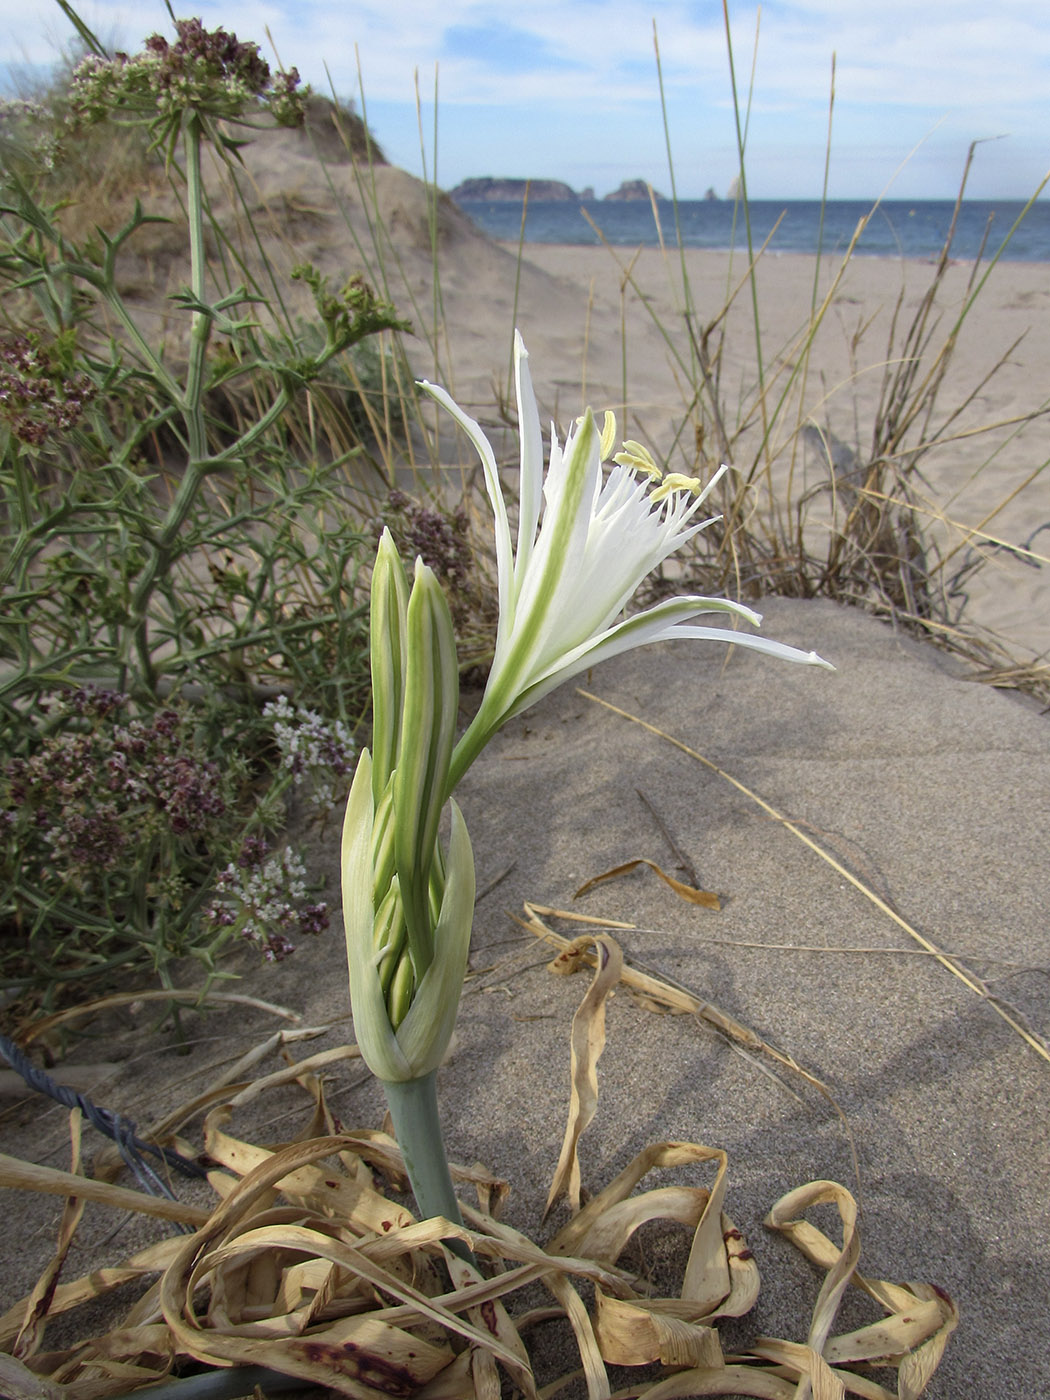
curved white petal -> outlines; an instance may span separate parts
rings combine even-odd
[[[479,424],[461,409],[444,389],[425,380],[420,382],[421,387],[450,413],[474,444],[482,463],[487,492],[494,515],[500,617],[513,616],[514,590],[513,586],[514,558],[506,504],[493,451]]]
[[[528,366],[528,355],[519,331],[515,330],[514,338],[515,377],[520,445],[519,512],[514,577],[515,601],[518,596],[533,552],[543,493],[543,446],[539,414]]]
[[[724,599],[687,596],[664,601],[601,631],[561,654],[551,666],[535,675],[528,689],[520,695],[512,713],[519,713],[565,681],[602,661],[639,646],[670,639],[681,634],[682,627],[695,617],[712,612],[728,613],[757,626],[761,616],[741,604]],[[731,632],[734,638],[747,638],[750,634]],[[696,631],[705,634],[712,629],[700,628]]]
[[[697,519],[703,503],[727,469],[723,466],[699,493],[674,490],[656,500],[624,459],[603,476],[603,447],[590,409],[573,424],[562,447],[552,426],[548,469],[539,489],[542,453],[538,416],[523,342],[515,333],[515,361],[521,452],[521,497],[516,558],[509,563],[510,535],[492,450],[478,427],[440,389],[424,384],[467,431],[481,456],[496,518],[496,539],[500,586],[500,614],[494,658],[482,705],[454,753],[450,774],[450,791],[499,725],[572,676],[606,658],[651,641],[683,637],[728,642],[791,661],[828,666],[818,656],[741,632],[690,625],[693,618],[716,610],[759,624],[758,614],[730,600],[693,597],[674,599],[627,619],[622,612],[646,576],[677,549],[719,517]]]

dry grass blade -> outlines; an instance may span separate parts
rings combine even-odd
[[[641,865],[649,868],[681,898],[686,902],[719,911],[721,907],[717,894],[703,890],[679,880],[665,872],[658,864],[646,858],[639,857],[620,864],[589,879],[575,891],[573,898],[578,898],[601,883],[614,879],[631,872]]]
[[[201,1225],[208,1217],[208,1211],[88,1178],[80,1175],[27,1162],[0,1153],[0,1187],[17,1190],[30,1190],[55,1195],[93,1201],[122,1210],[129,1210],[184,1224]]]
[[[24,1048],[59,1027],[108,1010],[130,1005],[167,1002],[204,1007],[211,1004],[238,1004],[257,1009],[296,1023],[301,1022],[302,1016],[290,1009],[243,994],[211,992],[202,993],[199,989],[167,989],[156,991],[142,991],[110,994],[31,1021],[28,1025],[20,1027],[13,1038]]]

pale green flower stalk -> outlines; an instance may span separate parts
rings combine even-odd
[[[364,1060],[383,1083],[419,1209],[459,1222],[436,1111],[435,1074],[452,1034],[468,956],[474,896],[473,859],[463,819],[453,801],[447,855],[437,839],[441,812],[466,770],[503,723],[579,672],[638,645],[681,637],[729,642],[792,661],[830,668],[820,657],[745,632],[697,625],[693,619],[713,611],[759,625],[760,615],[731,600],[686,595],[626,617],[623,610],[645,577],[684,542],[713,522],[698,515],[724,468],[707,484],[675,473],[664,477],[644,446],[628,441],[606,471],[615,436],[615,419],[608,413],[601,434],[589,409],[560,444],[552,428],[549,467],[544,474],[542,436],[523,343],[516,335],[515,354],[520,447],[519,510],[515,543],[493,451],[481,430],[437,385],[422,385],[459,423],[478,450],[495,519],[499,616],[494,658],[482,703],[473,722],[454,746],[459,674],[447,601],[432,573],[417,559],[412,589],[388,532],[379,546],[372,586],[371,643],[374,714],[373,751],[360,759],[347,807],[342,850],[344,913],[355,1029]]]
[[[452,1034],[467,963],[475,892],[473,857],[465,824],[453,801],[447,857],[440,847],[438,828],[445,799],[458,709],[458,667],[451,619],[446,599],[433,573],[417,559],[411,590],[389,532],[385,532],[377,553],[371,596],[371,645],[374,711],[373,754],[362,752],[348,801],[341,842],[344,920],[355,1035],[364,1060],[382,1082],[419,1208],[425,1217],[439,1215],[460,1222],[438,1123],[435,1074]]]

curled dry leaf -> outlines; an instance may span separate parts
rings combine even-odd
[[[567,1193],[573,1211],[579,1211],[581,1182],[577,1148],[580,1137],[593,1118],[597,1105],[597,1063],[605,1045],[605,1005],[608,994],[620,979],[623,959],[618,945],[611,938],[597,936],[582,940],[585,944],[593,942],[597,964],[595,977],[573,1019],[570,1041],[570,1078],[571,1082],[569,1116],[560,1156],[548,1194],[545,1215],[561,1194]]]
[[[575,891],[574,898],[578,898],[601,883],[614,879],[631,872],[639,866],[647,866],[682,899],[686,902],[714,910],[720,910],[721,904],[717,894],[697,888],[672,876],[651,860],[639,857],[620,864],[589,879]]]
[[[63,1400],[64,1392],[62,1388],[49,1381],[46,1377],[36,1374],[15,1357],[0,1353],[0,1394],[7,1400]]]
[[[233,1089],[228,1102],[215,1104],[215,1087],[193,1101],[197,1112],[208,1110],[202,1131],[218,1202],[211,1210],[165,1202],[80,1176],[0,1158],[0,1185],[51,1191],[193,1223],[196,1233],[162,1241],[117,1267],[55,1288],[53,1265],[32,1294],[0,1319],[0,1347],[24,1339],[26,1363],[0,1356],[0,1387],[18,1400],[109,1400],[200,1363],[220,1368],[258,1366],[356,1400],[398,1396],[430,1400],[497,1400],[506,1380],[529,1400],[539,1398],[525,1338],[553,1314],[569,1321],[579,1353],[566,1374],[544,1387],[551,1394],[581,1371],[591,1400],[608,1400],[612,1390],[607,1366],[657,1363],[671,1370],[631,1391],[647,1400],[706,1395],[765,1397],[769,1400],[836,1400],[848,1392],[865,1400],[917,1400],[938,1362],[957,1317],[951,1302],[932,1285],[867,1280],[857,1270],[859,1249],[854,1198],[836,1183],[814,1182],[777,1202],[768,1220],[826,1275],[802,1341],[758,1338],[747,1353],[724,1360],[715,1323],[748,1313],[758,1295],[759,1273],[746,1241],[724,1210],[729,1169],[725,1152],[693,1142],[654,1143],[581,1208],[579,1145],[598,1103],[597,1062],[604,1044],[604,1004],[624,971],[620,950],[608,935],[591,935],[567,947],[560,971],[593,961],[596,973],[572,1025],[572,1105],[550,1199],[568,1191],[576,1213],[545,1246],[464,1203],[467,1229],[440,1219],[419,1222],[381,1187],[405,1190],[403,1162],[395,1142],[381,1132],[339,1132],[325,1101],[322,1070],[354,1054],[340,1046]],[[150,1274],[154,1278],[119,1326],[64,1353],[37,1352],[48,1319]],[[619,1262],[635,1232],[656,1221],[692,1232],[677,1295],[661,1298]],[[269,1150],[230,1131],[236,1108],[288,1081],[300,1085],[309,1107],[297,1140]],[[859,1288],[883,1309],[882,1320],[836,1337],[831,1331],[846,1288]],[[452,1168],[455,1179],[475,1186],[482,1207],[500,1203],[507,1186],[481,1167]],[[843,1223],[843,1243],[837,1246],[804,1218],[818,1201],[834,1201]],[[648,1174],[699,1166],[713,1172],[708,1187],[669,1183],[638,1191]],[[897,1396],[848,1366],[896,1366]],[[538,1282],[550,1293],[554,1309],[539,1309],[518,1295]],[[477,1266],[452,1255],[443,1242],[456,1237],[468,1244]],[[77,1224],[73,1208],[64,1217],[58,1253],[67,1250]],[[584,1302],[583,1285],[593,1291],[593,1310]]]

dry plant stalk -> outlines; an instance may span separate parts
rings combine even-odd
[[[993,995],[985,983],[956,956],[940,948],[907,921],[869,886],[845,867],[822,846],[751,789],[693,748],[641,717],[577,686],[576,694],[637,725],[673,746],[720,777],[760,807],[767,815],[780,824],[829,865],[927,953],[1000,1016],[1021,1039],[1045,1061],[1050,1063],[1050,1045],[1025,1024],[1022,1016],[1014,1007]]]
[[[216,1368],[259,1367],[359,1400],[396,1396],[433,1400],[499,1400],[502,1373],[529,1400],[540,1398],[524,1337],[553,1313],[569,1320],[580,1362],[542,1391],[552,1395],[582,1370],[590,1400],[610,1400],[609,1365],[671,1367],[628,1393],[656,1400],[699,1395],[743,1395],[785,1400],[916,1400],[936,1367],[958,1316],[950,1299],[930,1284],[892,1284],[860,1275],[855,1199],[835,1182],[812,1182],[777,1201],[767,1220],[825,1274],[804,1342],[758,1337],[744,1352],[724,1354],[715,1323],[748,1313],[759,1293],[759,1274],[751,1249],[724,1209],[728,1164],[725,1152],[695,1143],[655,1142],[580,1209],[579,1143],[597,1107],[596,1065],[604,1044],[604,1002],[623,972],[621,951],[608,935],[589,935],[556,961],[565,972],[591,956],[598,969],[572,1025],[572,1104],[550,1200],[567,1191],[575,1209],[569,1222],[542,1247],[497,1219],[506,1186],[481,1168],[452,1169],[457,1181],[475,1186],[480,1209],[464,1208],[467,1228],[439,1218],[421,1223],[376,1185],[381,1177],[395,1193],[407,1187],[398,1145],[382,1132],[337,1132],[316,1070],[356,1052],[341,1046],[257,1080],[208,1112],[203,1125],[203,1150],[214,1164],[208,1180],[219,1201],[210,1211],[167,1203],[172,1216],[197,1226],[194,1234],[160,1241],[116,1267],[55,1287],[59,1264],[73,1237],[80,1208],[71,1203],[63,1217],[58,1252],[35,1290],[0,1320],[0,1379],[4,1392],[18,1400],[106,1400],[167,1378],[190,1362]],[[229,1133],[231,1115],[273,1085],[294,1078],[309,1096],[313,1111],[299,1138],[274,1151]],[[658,1219],[690,1228],[692,1244],[677,1296],[660,1297],[618,1262],[638,1227]],[[117,1328],[61,1352],[43,1351],[45,1322],[127,1282],[157,1274]],[[80,1176],[76,1128],[72,1172],[61,1175],[67,1196],[152,1211],[152,1199]],[[884,1316],[846,1335],[831,1333],[846,1288],[861,1289]],[[711,1187],[667,1185],[635,1193],[648,1173],[699,1163],[714,1167]],[[804,1219],[810,1205],[834,1201],[843,1224],[840,1246]],[[40,1189],[27,1164],[0,1160],[0,1186]],[[526,1310],[515,1295],[539,1281],[553,1297],[554,1310]],[[894,1391],[865,1374],[878,1367],[896,1370]],[[476,1263],[459,1258],[447,1245],[457,1238],[469,1246]],[[581,1285],[594,1292],[593,1310],[581,1298]],[[234,1369],[226,1395],[240,1394]]]

